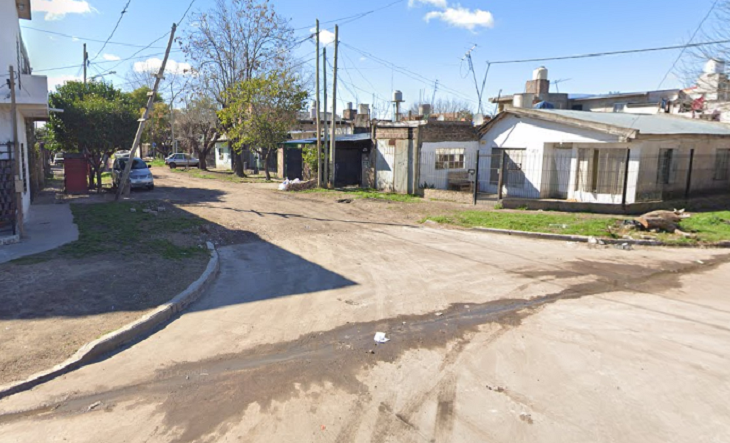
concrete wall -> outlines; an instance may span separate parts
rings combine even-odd
[[[215,145],[214,157],[215,163],[215,168],[220,169],[231,170],[232,168],[231,153],[228,142],[217,142]]]
[[[420,162],[420,176],[418,184],[420,187],[427,184],[436,188],[444,190],[448,188],[448,173],[455,170],[437,170],[435,167],[436,151],[440,149],[464,149],[465,160],[464,169],[460,170],[463,171],[476,168],[476,161],[479,145],[479,141],[449,141],[447,142],[424,142],[421,147]]]

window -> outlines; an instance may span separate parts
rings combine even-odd
[[[676,179],[676,164],[674,152],[674,149],[660,149],[660,152],[658,160],[657,175],[657,184],[666,185],[675,183]]]
[[[436,151],[435,170],[443,170],[464,169],[465,166],[464,161],[465,158],[464,149],[437,149]]]
[[[581,104],[577,104],[579,105],[572,105],[571,109],[575,111],[583,111],[583,105]]]
[[[613,107],[613,112],[616,113],[624,112],[624,111],[626,107],[626,103],[615,103]]]
[[[715,180],[727,181],[729,179],[730,159],[730,149],[718,149],[716,153],[716,158],[714,176]]]
[[[623,189],[623,184],[626,165],[626,159],[627,151],[624,149],[602,149],[582,148],[578,150],[578,179],[576,183],[576,190],[586,192],[604,194],[621,194]]]

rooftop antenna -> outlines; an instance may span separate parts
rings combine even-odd
[[[571,81],[572,79],[573,78],[568,78],[566,79],[562,79],[551,81],[552,84],[555,85],[557,94],[558,93],[560,93],[559,88],[559,84],[565,82]]]

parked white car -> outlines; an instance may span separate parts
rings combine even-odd
[[[165,160],[165,163],[172,169],[173,169],[179,166],[184,166],[189,167],[193,166],[198,167],[199,165],[199,159],[195,158],[188,154],[180,153],[169,155]]]

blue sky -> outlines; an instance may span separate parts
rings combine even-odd
[[[473,57],[478,77],[483,75],[487,61],[545,57],[684,44],[712,5],[712,0],[613,0],[609,2],[578,0],[561,0],[550,2],[543,0],[404,0],[398,3],[340,27],[340,68],[338,108],[346,101],[368,103],[388,99],[393,88],[403,90],[407,102],[418,101],[420,95],[432,97],[435,79],[439,81],[438,98],[464,98],[476,103],[474,83],[462,59],[465,52],[476,43]],[[69,34],[77,39],[26,29],[23,34],[34,68],[38,74],[48,75],[52,83],[80,76],[80,67],[46,71],[47,69],[81,64],[83,39],[106,40],[127,0],[33,0],[33,21],[21,21],[21,26]],[[567,79],[559,85],[561,92],[594,93],[656,89],[678,55],[678,50],[671,51],[578,60],[546,62],[552,80]],[[166,32],[188,6],[188,0],[132,0],[112,41],[146,45]],[[394,0],[353,1],[347,0],[272,0],[279,14],[289,19],[299,40],[307,35],[316,18],[323,22],[390,5]],[[537,63],[493,65],[487,83],[486,96],[521,92]],[[105,59],[128,58],[139,49],[110,44],[96,57],[102,43],[87,41],[88,51],[93,60],[89,76],[105,72],[119,63]],[[116,75],[105,77],[123,87],[134,60],[115,66]],[[314,46],[307,41],[294,51],[297,57],[313,59],[306,66],[314,67]],[[375,60],[372,56],[406,69],[416,74],[405,75]],[[162,49],[150,49],[141,53],[138,62],[161,55]],[[196,0],[192,11],[206,10],[212,6],[213,0]],[[661,87],[666,88],[681,86],[673,75]],[[185,62],[181,52],[174,52],[171,58],[177,62]],[[164,39],[154,46],[164,46]]]

